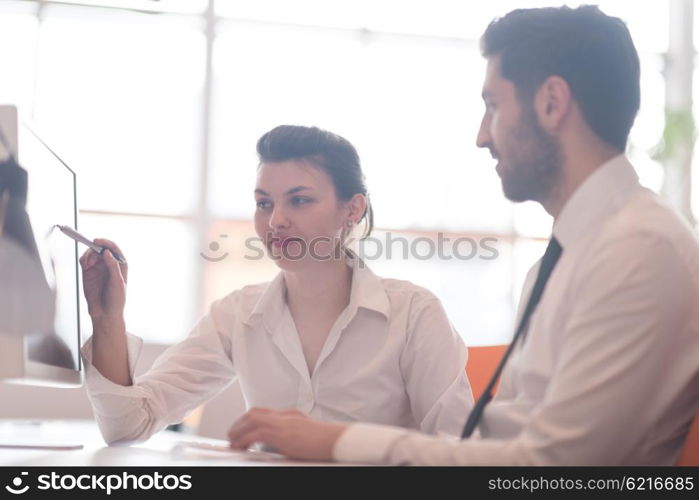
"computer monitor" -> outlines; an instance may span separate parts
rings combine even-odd
[[[0,331],[0,379],[7,382],[66,387],[80,386],[82,382],[82,369],[79,351],[81,342],[80,323],[80,288],[77,243],[60,232],[50,230],[54,225],[59,224],[77,228],[76,174],[58,159],[27,126],[17,123],[17,112],[15,106],[0,106],[0,126],[18,165],[27,172],[26,221],[20,206],[13,212],[8,210],[6,216],[16,218],[5,222],[19,227],[12,235],[4,234],[3,238],[13,237],[40,270],[46,282],[55,293],[55,314],[52,328],[11,334]],[[14,306],[32,309],[33,303],[26,301]]]

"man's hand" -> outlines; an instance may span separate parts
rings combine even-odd
[[[246,449],[255,442],[261,442],[276,449],[280,453],[292,458],[322,461],[331,461],[334,444],[347,426],[343,424],[320,422],[312,419],[296,410],[280,411],[258,408],[253,408],[234,423],[228,433],[228,438],[232,447],[239,449]]]

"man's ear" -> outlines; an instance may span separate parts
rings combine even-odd
[[[572,101],[572,97],[569,85],[564,79],[558,76],[549,76],[541,85],[537,91],[534,98],[534,108],[542,128],[550,133],[554,132],[559,126],[570,109]]]

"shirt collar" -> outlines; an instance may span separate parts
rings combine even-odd
[[[609,160],[592,173],[577,189],[566,203],[553,226],[553,235],[559,242],[564,249],[571,247],[583,236],[601,224],[602,220],[610,215],[623,203],[635,187],[639,187],[638,177],[633,167],[624,154],[620,154]]]
[[[372,272],[363,260],[354,253],[349,251],[346,258],[346,264],[353,268],[349,307],[352,311],[352,317],[356,314],[357,309],[362,308],[378,312],[388,319],[390,312],[390,303],[381,279]],[[279,273],[269,284],[254,306],[251,312],[245,320],[245,324],[251,324],[255,317],[261,317],[268,328],[273,328],[279,321],[287,305],[285,300],[286,290],[286,285],[283,271]]]
[[[278,323],[284,310],[285,303],[286,287],[283,272],[279,272],[275,278],[269,283],[262,294],[254,305],[250,313],[244,322],[250,325],[256,317],[264,320],[267,325],[273,325]]]
[[[347,262],[353,269],[353,274],[350,299],[350,306],[354,306],[377,312],[389,319],[390,315],[390,303],[384,287],[381,278],[374,274],[364,261],[351,250],[348,254]]]

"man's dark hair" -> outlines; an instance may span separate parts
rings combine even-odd
[[[524,104],[530,103],[536,91],[548,77],[557,75],[566,81],[588,125],[604,141],[623,151],[640,104],[640,68],[638,55],[627,27],[621,19],[604,14],[597,6],[583,6],[573,9],[568,7],[515,10],[491,22],[481,39],[481,50],[484,57],[500,56],[501,75],[515,84],[519,101]]]
[[[314,127],[310,127],[290,125],[281,125],[264,134],[257,142],[257,152],[260,162],[278,162],[290,160],[305,160],[326,172],[331,177],[338,199],[345,201],[350,199],[357,193],[368,195],[358,153],[352,144],[342,137],[331,132]],[[361,219],[366,219],[366,228],[362,238],[369,236],[373,228],[373,210],[369,199],[367,197],[367,208]]]

